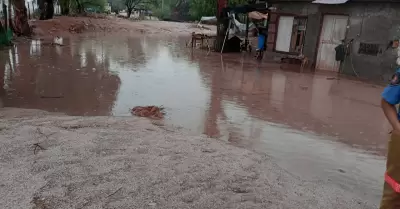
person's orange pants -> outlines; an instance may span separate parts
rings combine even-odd
[[[388,145],[388,149],[386,169],[386,174],[388,178],[385,178],[385,181],[383,190],[383,194],[381,202],[380,209],[400,209],[400,191],[396,188],[396,184],[400,189],[400,133],[392,132]],[[392,181],[388,181],[389,177]]]

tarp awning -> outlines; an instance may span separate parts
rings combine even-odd
[[[251,19],[260,20],[264,19],[268,19],[268,14],[265,14],[255,11],[248,13],[248,15]]]
[[[311,3],[324,4],[342,4],[348,2],[348,0],[315,0]]]

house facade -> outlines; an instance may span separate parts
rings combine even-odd
[[[268,2],[275,8],[270,17],[269,32],[267,44],[269,50],[283,54],[303,54],[310,60],[313,69],[332,71],[377,80],[388,80],[396,69],[397,49],[395,44],[400,38],[400,0],[316,0],[321,3],[315,3],[311,0],[273,0]],[[335,48],[343,42],[348,45],[346,56],[342,63],[335,60]]]

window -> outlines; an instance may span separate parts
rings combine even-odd
[[[380,45],[378,44],[363,43],[361,42],[360,44],[358,53],[360,54],[376,56],[380,53]]]
[[[301,53],[304,45],[304,41],[306,26],[307,19],[302,17],[288,16],[280,16],[279,18],[277,35],[275,47],[275,50],[281,52],[285,52],[298,54]]]

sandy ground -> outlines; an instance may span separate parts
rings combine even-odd
[[[166,21],[135,21],[114,17],[116,16],[97,17],[99,18],[91,17],[70,17],[62,16],[49,20],[34,20],[29,23],[33,26],[34,37],[41,37],[68,36],[78,33],[89,32],[123,33],[124,34],[128,33],[132,35],[175,35],[189,35],[193,32],[200,33],[212,34],[216,33],[216,26],[206,26],[208,29],[201,29],[196,27],[196,24],[192,23],[164,22]]]
[[[219,141],[201,136],[192,136],[176,128],[163,126],[145,119],[130,117],[76,117],[51,114],[41,111],[5,108],[0,111],[1,138],[0,143],[0,205],[4,208],[12,209],[23,208],[45,209],[54,208],[231,208],[282,208],[286,209],[309,208],[343,209],[350,208],[376,208],[367,204],[350,192],[322,182],[308,182],[291,175],[281,168],[270,158],[245,149],[238,148]],[[35,142],[43,148],[35,147]]]

